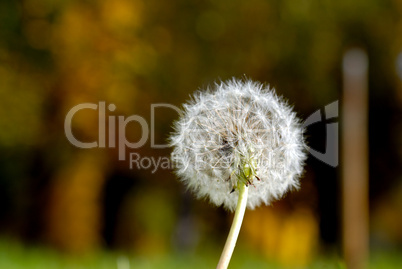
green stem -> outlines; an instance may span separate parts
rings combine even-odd
[[[227,239],[217,267],[217,269],[225,269],[228,267],[232,254],[234,250],[239,233],[243,219],[247,203],[248,191],[248,187],[244,184],[240,183],[239,190],[239,196],[235,214],[230,231]]]

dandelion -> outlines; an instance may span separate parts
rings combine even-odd
[[[236,210],[231,230],[219,263],[217,268],[227,268],[240,228],[246,207],[251,209],[263,203],[268,204],[273,200],[281,198],[288,190],[298,188],[306,155],[304,150],[303,131],[299,120],[296,115],[283,99],[279,97],[268,87],[256,82],[233,79],[213,86],[205,91],[198,91],[185,106],[181,118],[174,124],[175,130],[170,139],[170,143],[173,148],[172,157],[176,166],[176,172],[183,182],[190,189],[200,198],[204,197],[217,206],[222,206],[231,211]]]

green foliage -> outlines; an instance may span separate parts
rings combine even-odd
[[[190,263],[193,269],[215,268],[219,252],[214,246],[205,251],[197,254],[198,256],[187,254],[171,253],[170,255],[154,256],[149,257],[134,255],[135,256],[114,252],[99,251],[84,255],[75,255],[63,254],[47,248],[38,246],[23,246],[13,241],[0,239],[0,268],[15,269],[36,269],[49,268],[72,269],[110,269],[112,268],[125,269],[124,264],[130,264],[130,268],[142,269],[159,268],[173,269],[188,268]],[[240,248],[236,252],[230,264],[230,268],[235,269],[253,268],[260,269],[276,269],[285,268],[289,269],[292,267],[284,267],[262,259],[257,255]],[[400,268],[402,265],[402,257],[399,252],[373,253],[369,268],[376,269],[387,269]],[[341,269],[345,268],[342,261],[335,257],[328,257],[322,256],[313,261],[310,265],[304,268],[315,269]],[[116,265],[120,264],[120,268]]]

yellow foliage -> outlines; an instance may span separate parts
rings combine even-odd
[[[70,164],[61,169],[56,176],[50,192],[50,198],[48,206],[48,228],[48,238],[50,242],[63,249],[73,252],[80,252],[90,250],[99,246],[101,241],[100,237],[101,221],[101,211],[100,196],[104,180],[102,160],[97,155],[87,154],[76,155],[76,159]]]
[[[45,49],[49,48],[52,33],[51,32],[51,26],[49,22],[47,20],[43,19],[34,19],[32,20],[28,20],[24,26],[24,32],[28,42],[30,46],[36,49]]]
[[[318,226],[317,221],[311,211],[306,208],[299,208],[291,212],[283,212],[280,208],[262,207],[252,211],[248,211],[245,218],[243,226],[242,238],[248,238],[245,241],[249,243],[251,248],[254,248],[268,259],[276,261],[283,265],[294,266],[305,266],[312,260],[316,248],[318,244]]]
[[[140,26],[142,22],[143,4],[141,0],[137,0],[133,1],[129,0],[103,0],[101,6],[101,12],[102,20],[105,26],[109,29],[117,33],[123,34],[125,32],[126,35]]]

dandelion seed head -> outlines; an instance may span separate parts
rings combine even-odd
[[[218,206],[222,205],[229,210],[233,211],[237,205],[238,195],[237,185],[242,183],[249,186],[247,206],[251,209],[263,203],[268,205],[271,201],[281,198],[288,190],[299,187],[299,178],[303,171],[303,167],[306,157],[303,130],[299,120],[296,115],[283,99],[277,96],[272,89],[257,82],[233,79],[229,81],[218,83],[205,91],[199,91],[194,94],[193,99],[184,105],[181,118],[174,125],[175,130],[170,137],[170,144],[173,148],[172,156],[177,174],[180,178],[199,198],[206,197],[214,204]]]

